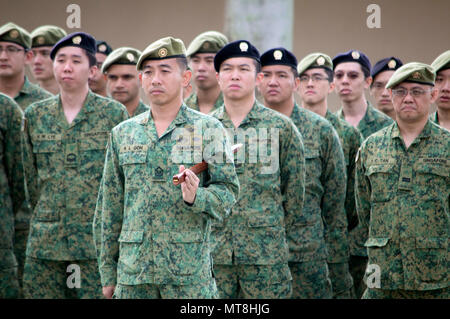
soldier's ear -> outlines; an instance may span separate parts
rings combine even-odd
[[[437,100],[439,91],[434,86],[431,92],[431,103],[433,103]]]

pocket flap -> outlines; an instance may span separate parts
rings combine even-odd
[[[119,156],[119,164],[122,165],[141,164],[146,162],[147,154],[146,152],[127,152],[125,153],[120,153]]]
[[[450,170],[448,166],[437,164],[429,164],[425,165],[421,164],[417,164],[414,168],[417,172],[421,173],[432,174],[444,177],[449,177],[450,175]]]
[[[416,248],[434,248],[438,249],[440,248],[442,249],[447,247],[448,243],[448,238],[432,238],[420,237],[416,237]]]
[[[41,141],[39,142],[35,142],[33,145],[33,153],[54,153],[60,151],[61,147],[61,142],[59,141]]]
[[[366,247],[384,247],[388,243],[389,239],[390,238],[368,238],[364,245]]]
[[[170,234],[170,238],[171,242],[183,243],[202,242],[203,240],[203,235],[201,232],[197,231],[187,231],[185,232],[171,232]]]
[[[143,241],[144,232],[142,231],[122,231],[119,238],[119,242],[139,243],[142,243]]]
[[[367,168],[366,175],[369,176],[375,173],[386,173],[392,171],[393,167],[393,164],[375,164],[377,165],[372,165]]]
[[[272,215],[252,215],[254,216],[249,216],[248,221],[248,226],[251,227],[265,227],[276,226],[281,225],[282,221],[282,216]]]

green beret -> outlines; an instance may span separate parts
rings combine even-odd
[[[438,56],[431,65],[434,69],[436,72],[436,73],[442,70],[449,69],[450,67],[450,50],[448,50],[439,56]]]
[[[67,35],[66,31],[59,27],[51,25],[45,25],[39,27],[32,31],[31,36],[32,43],[31,48],[46,46],[53,46],[61,39]]]
[[[216,31],[208,31],[203,33],[202,33],[195,38],[190,44],[187,49],[186,56],[189,57],[197,53],[216,53],[228,43],[228,40],[226,36]]]
[[[433,68],[429,65],[417,62],[413,62],[406,64],[399,68],[395,72],[387,83],[386,88],[392,88],[403,82],[410,82],[429,85],[435,86],[434,85],[436,74]]]
[[[109,67],[115,64],[130,65],[136,65],[139,58],[142,52],[136,49],[129,47],[121,47],[111,52],[107,57],[103,63],[101,71],[104,73],[108,70]]]
[[[26,30],[19,26],[13,23],[9,22],[0,27],[0,41],[12,42],[22,46],[26,49],[31,49],[31,36]]]
[[[158,60],[172,58],[182,57],[186,57],[186,51],[184,43],[181,39],[176,39],[172,37],[166,37],[156,41],[152,43],[144,50],[139,59],[136,66],[137,70],[141,70],[143,62],[147,60]]]
[[[297,67],[298,74],[299,76],[305,72],[307,70],[311,68],[320,68],[329,69],[331,72],[333,69],[333,64],[332,60],[328,55],[321,53],[311,53],[301,60]]]

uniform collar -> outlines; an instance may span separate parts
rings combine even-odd
[[[430,120],[428,119],[423,129],[420,134],[416,137],[416,139],[429,138],[431,135],[432,124]],[[395,121],[391,128],[391,137],[392,139],[397,138],[401,138],[400,129],[399,131],[398,123]]]

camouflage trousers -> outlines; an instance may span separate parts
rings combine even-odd
[[[375,289],[367,288],[363,294],[362,299],[450,299],[450,287],[445,287],[447,288],[432,290],[425,290],[421,291],[417,290],[400,290],[402,289],[393,290]]]
[[[220,298],[225,299],[235,299],[239,298],[248,299],[285,299],[290,298],[292,291],[292,277],[289,268],[287,264],[280,264],[278,265],[214,265],[214,273],[216,280]]]
[[[4,269],[0,269],[0,299],[12,299],[19,298],[19,284],[17,272],[17,266],[12,268]]]
[[[349,266],[347,262],[341,263],[328,263],[330,278],[332,284],[333,298],[336,299],[350,299],[354,298],[353,293],[353,280],[350,274],[349,270]]]
[[[25,298],[30,299],[96,299],[103,298],[102,290],[98,268],[97,260],[67,261],[56,261],[32,258],[27,256],[25,262],[23,284],[23,290]]]
[[[331,281],[329,277],[329,272],[327,263],[324,259],[323,261],[299,262],[290,262],[289,265],[293,278],[293,288],[292,299],[330,299],[333,297]]]
[[[367,266],[368,261],[368,257],[360,256],[352,256],[351,254],[349,261],[349,267],[351,275],[353,279],[353,297],[360,300],[362,296],[367,287],[364,281],[364,277]]]
[[[160,285],[152,284],[130,285],[117,284],[113,298],[118,299],[218,299],[218,292],[215,280],[212,277],[209,282],[199,284],[185,285]]]
[[[28,237],[29,231],[26,229],[15,229],[14,240],[14,253],[16,257],[18,265],[18,277],[20,289],[21,290],[22,286],[23,276],[23,272],[25,261],[25,254]],[[22,290],[20,294],[22,298],[23,298]]]

